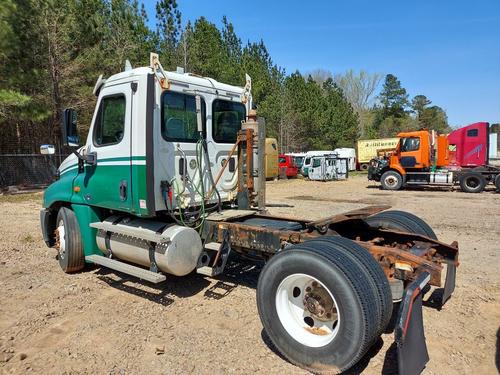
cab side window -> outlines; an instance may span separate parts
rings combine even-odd
[[[165,91],[162,96],[161,119],[161,133],[163,138],[168,141],[195,143],[199,138],[196,108],[196,96],[170,91]],[[203,133],[205,133],[205,127],[206,111],[205,102],[202,97],[201,105]]]
[[[124,135],[125,116],[126,106],[125,95],[113,95],[115,96],[104,97],[101,101],[94,128],[94,135],[93,139],[96,146],[105,146],[119,143],[122,139]]]
[[[235,143],[237,139],[237,134],[241,127],[241,122],[245,119],[246,113],[245,107],[242,103],[223,100],[214,100],[212,109],[213,117],[213,138],[216,143]]]
[[[420,144],[420,139],[416,137],[410,137],[406,138],[402,138],[401,141],[401,152],[406,152],[415,151],[419,150]]]
[[[467,137],[477,137],[479,132],[478,129],[471,129],[467,130]]]

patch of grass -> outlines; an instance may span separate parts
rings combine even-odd
[[[23,237],[22,241],[26,243],[31,243],[35,242],[35,238],[30,234],[28,234]]]
[[[37,193],[9,194],[0,195],[0,204],[3,203],[20,203],[32,201],[40,202],[40,204],[41,204],[43,197],[43,193],[41,192],[35,192]]]
[[[349,171],[349,177],[366,176],[367,176],[367,172],[365,171]]]

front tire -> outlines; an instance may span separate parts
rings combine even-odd
[[[260,275],[257,288],[257,306],[262,323],[267,334],[277,349],[291,362],[310,371],[319,372],[339,373],[348,369],[360,360],[378,336],[379,320],[376,292],[359,263],[341,249],[334,246],[324,246],[320,249],[320,244],[306,243],[292,246],[274,256],[266,265]]]
[[[380,180],[382,188],[385,190],[400,190],[403,185],[403,179],[402,175],[397,172],[390,170],[392,171],[387,171],[383,173]]]
[[[56,221],[56,247],[58,251],[58,257],[59,263],[63,271],[67,273],[71,273],[76,272],[84,268],[85,263],[84,258],[83,247],[79,225],[77,221],[76,216],[73,211],[63,206],[58,213]]]

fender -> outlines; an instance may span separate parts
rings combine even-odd
[[[406,175],[406,171],[401,167],[402,166],[398,164],[396,165],[390,165],[390,167],[386,170],[393,170],[399,173],[404,178]]]
[[[84,256],[87,256],[95,254],[99,255],[103,255],[101,251],[97,247],[96,239],[97,229],[91,228],[89,224],[95,222],[100,222],[103,218],[103,214],[101,209],[97,207],[86,205],[76,204],[72,204],[71,207],[75,214],[79,225],[83,244]]]

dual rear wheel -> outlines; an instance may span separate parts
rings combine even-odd
[[[273,256],[261,272],[257,288],[257,306],[264,329],[276,348],[291,362],[312,372],[342,373],[356,364],[384,331],[391,319],[393,304],[389,282],[380,265],[367,250],[355,242],[343,237],[331,237],[323,236],[288,248]],[[368,225],[374,228],[399,230],[403,232],[419,234],[434,239],[438,239],[431,227],[415,215],[401,211],[385,211],[365,219]]]
[[[266,265],[260,275],[257,288],[257,305],[262,323],[270,339],[281,353],[293,363],[314,372],[340,373],[353,366],[379,337],[390,319],[392,311],[392,303],[389,285],[381,267],[365,249],[354,242],[341,237],[324,237],[290,247],[274,256]]]

